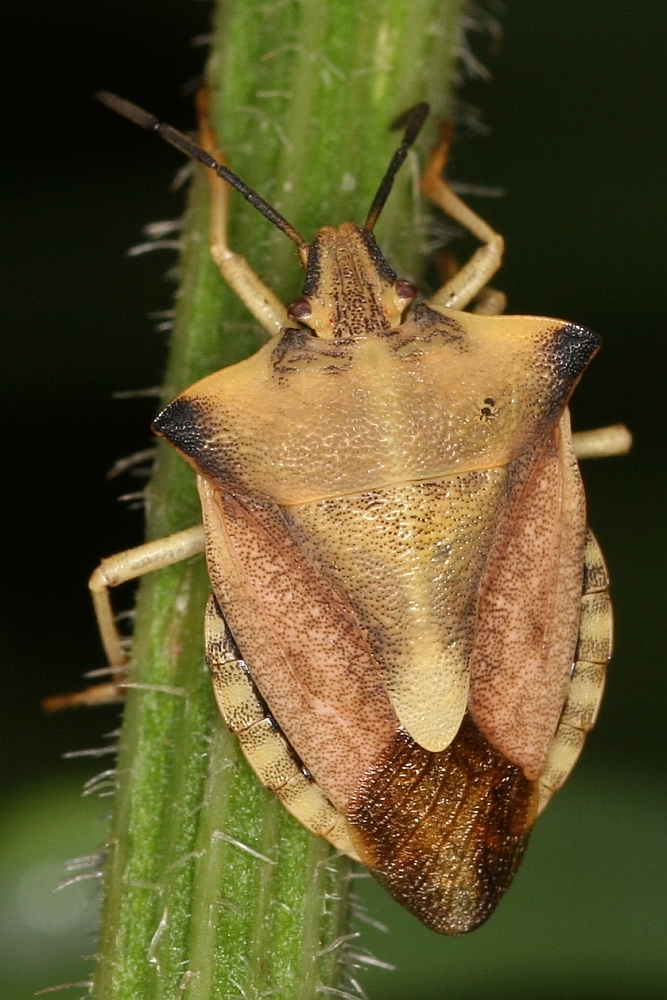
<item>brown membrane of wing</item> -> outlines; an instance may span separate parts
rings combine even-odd
[[[473,930],[489,917],[514,877],[523,856],[536,811],[536,785],[488,743],[467,715],[456,738],[448,748],[435,754],[423,749],[404,731],[399,731],[376,766],[370,771],[347,815],[355,847],[375,878],[404,906],[429,928],[453,936]]]

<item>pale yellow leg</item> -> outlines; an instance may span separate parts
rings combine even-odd
[[[123,694],[122,681],[128,658],[123,642],[117,627],[109,593],[110,588],[202,553],[204,549],[204,532],[202,524],[126,551],[121,552],[103,560],[90,578],[89,584],[100,634],[113,678],[111,683],[92,686],[82,691],[48,698],[44,702],[44,707],[48,712],[79,705],[90,705],[101,704],[120,700]]]
[[[227,237],[229,185],[211,170],[207,170],[210,195],[210,225],[209,229],[211,254],[223,277],[257,320],[271,336],[277,335],[286,326],[293,325],[288,316],[286,308],[276,295],[267,287],[253,270],[243,256],[235,253],[228,246]],[[228,165],[224,155],[218,148],[208,114],[208,93],[204,89],[198,96],[198,107],[201,145],[219,164]]]
[[[471,311],[477,315],[496,316],[504,313],[507,306],[507,298],[504,292],[490,286],[486,285],[477,293],[471,301]],[[441,251],[436,260],[436,264],[442,284],[446,285],[459,273],[460,269],[457,258],[449,247]]]
[[[475,236],[485,245],[477,250],[469,262],[431,297],[428,304],[438,307],[463,309],[478,295],[501,265],[504,246],[503,238],[459,198],[444,179],[443,174],[449,149],[451,132],[448,128],[429,159],[421,183],[422,190],[438,207]]]
[[[507,304],[507,298],[504,292],[487,285],[478,293],[474,301],[474,305],[472,310],[475,314],[487,316],[494,316],[501,315],[505,311]]]
[[[578,460],[590,458],[607,457],[625,454],[632,448],[632,436],[629,430],[622,424],[617,424],[588,431],[573,433],[572,437],[575,454]]]
[[[581,752],[587,734],[595,725],[605,684],[606,668],[612,653],[612,634],[613,630],[608,573],[598,544],[590,529],[587,535],[584,562],[584,575],[578,645],[568,693],[559,724],[550,748],[544,770],[539,779],[539,813],[543,810],[554,792],[562,786],[569,776]]]
[[[212,595],[207,606],[205,618],[206,656],[211,673],[215,698],[224,721],[239,740],[243,753],[262,784],[275,793],[287,810],[304,826],[313,833],[326,839],[339,850],[359,861],[351,842],[345,817],[337,811],[318,786],[299,766],[289,744],[259,698],[247,669]]]

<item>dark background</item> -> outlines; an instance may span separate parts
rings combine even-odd
[[[573,419],[578,429],[621,421],[631,426],[636,444],[630,457],[585,464],[591,520],[610,565],[618,626],[617,647],[603,712],[578,773],[549,809],[524,873],[490,926],[466,942],[443,942],[389,910],[401,933],[372,946],[404,972],[372,980],[371,996],[602,998],[664,995],[666,976],[660,953],[659,851],[664,842],[665,679],[664,660],[665,313],[664,286],[667,13],[662,1],[638,0],[631,8],[614,0],[507,0],[502,47],[481,36],[473,44],[496,79],[466,83],[463,97],[482,109],[492,134],[459,143],[449,172],[456,180],[505,188],[505,198],[470,201],[507,239],[507,258],[497,284],[509,294],[510,312],[551,315],[587,325],[604,335],[604,348],[576,394]],[[40,697],[79,686],[82,671],[103,665],[85,582],[100,557],[141,541],[141,514],[116,499],[142,486],[134,479],[107,481],[104,474],[117,458],[148,446],[153,400],[111,400],[112,392],[157,385],[164,364],[166,336],[146,314],[170,308],[173,287],[163,276],[176,260],[168,251],[128,260],[126,248],[141,241],[143,224],[180,215],[182,198],[168,191],[176,160],[92,101],[99,86],[118,91],[187,129],[194,121],[183,85],[199,73],[205,52],[189,42],[209,29],[208,2],[141,0],[133,4],[5,0],[3,115],[3,329],[2,333],[3,567],[1,616],[0,779],[6,820],[0,820],[0,960],[14,948],[4,930],[30,912],[30,883],[19,879],[21,865],[35,871],[56,850],[46,833],[75,854],[95,845],[94,812],[79,815],[77,784],[96,767],[59,760],[63,752],[100,744],[100,735],[118,725],[115,708],[43,717]],[[4,997],[27,997],[32,988],[82,973],[66,958],[68,945],[27,917],[22,937],[30,971],[24,983],[17,963],[9,962]],[[53,957],[54,972],[37,969],[37,954]],[[545,908],[560,918],[539,927]],[[396,940],[410,942],[405,955]]]

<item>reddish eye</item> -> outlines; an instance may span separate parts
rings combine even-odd
[[[406,280],[400,279],[396,281],[395,287],[397,295],[402,299],[409,300],[413,299],[418,293],[418,289],[415,284]]]
[[[311,306],[309,300],[305,297],[301,297],[292,302],[287,311],[289,316],[298,321],[306,320],[311,316],[312,312]]]

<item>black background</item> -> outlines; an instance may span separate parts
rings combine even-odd
[[[74,768],[58,760],[62,752],[98,743],[100,733],[118,724],[115,708],[43,717],[40,697],[79,686],[82,671],[103,665],[86,587],[87,577],[102,556],[141,541],[141,513],[116,502],[118,494],[141,488],[135,480],[107,481],[104,474],[117,458],[150,445],[151,400],[113,401],[111,392],[157,385],[165,358],[165,337],[146,314],[170,307],[172,290],[163,273],[176,261],[170,253],[127,259],[126,248],[140,241],[142,224],[180,215],[182,197],[168,192],[176,159],[94,103],[92,93],[100,87],[116,90],[186,129],[194,123],[189,100],[181,88],[200,71],[204,52],[189,40],[208,31],[210,7],[206,2],[40,2],[34,5],[5,0],[3,116],[3,324],[2,335],[3,567],[1,617],[0,782],[8,792]],[[640,0],[630,8],[614,0],[509,0],[502,18],[506,39],[496,52],[481,38],[475,44],[496,80],[466,84],[465,97],[482,108],[492,135],[459,144],[450,171],[456,180],[504,187],[505,198],[472,202],[507,239],[507,262],[496,283],[509,294],[510,312],[552,315],[592,327],[604,336],[604,347],[578,391],[573,409],[577,429],[621,421],[631,426],[636,442],[631,456],[585,465],[591,521],[608,559],[613,578],[619,637],[604,712],[587,751],[596,767],[624,768],[656,782],[664,772],[664,654],[665,316],[664,283],[666,112],[665,50],[667,17],[663,3]]]

